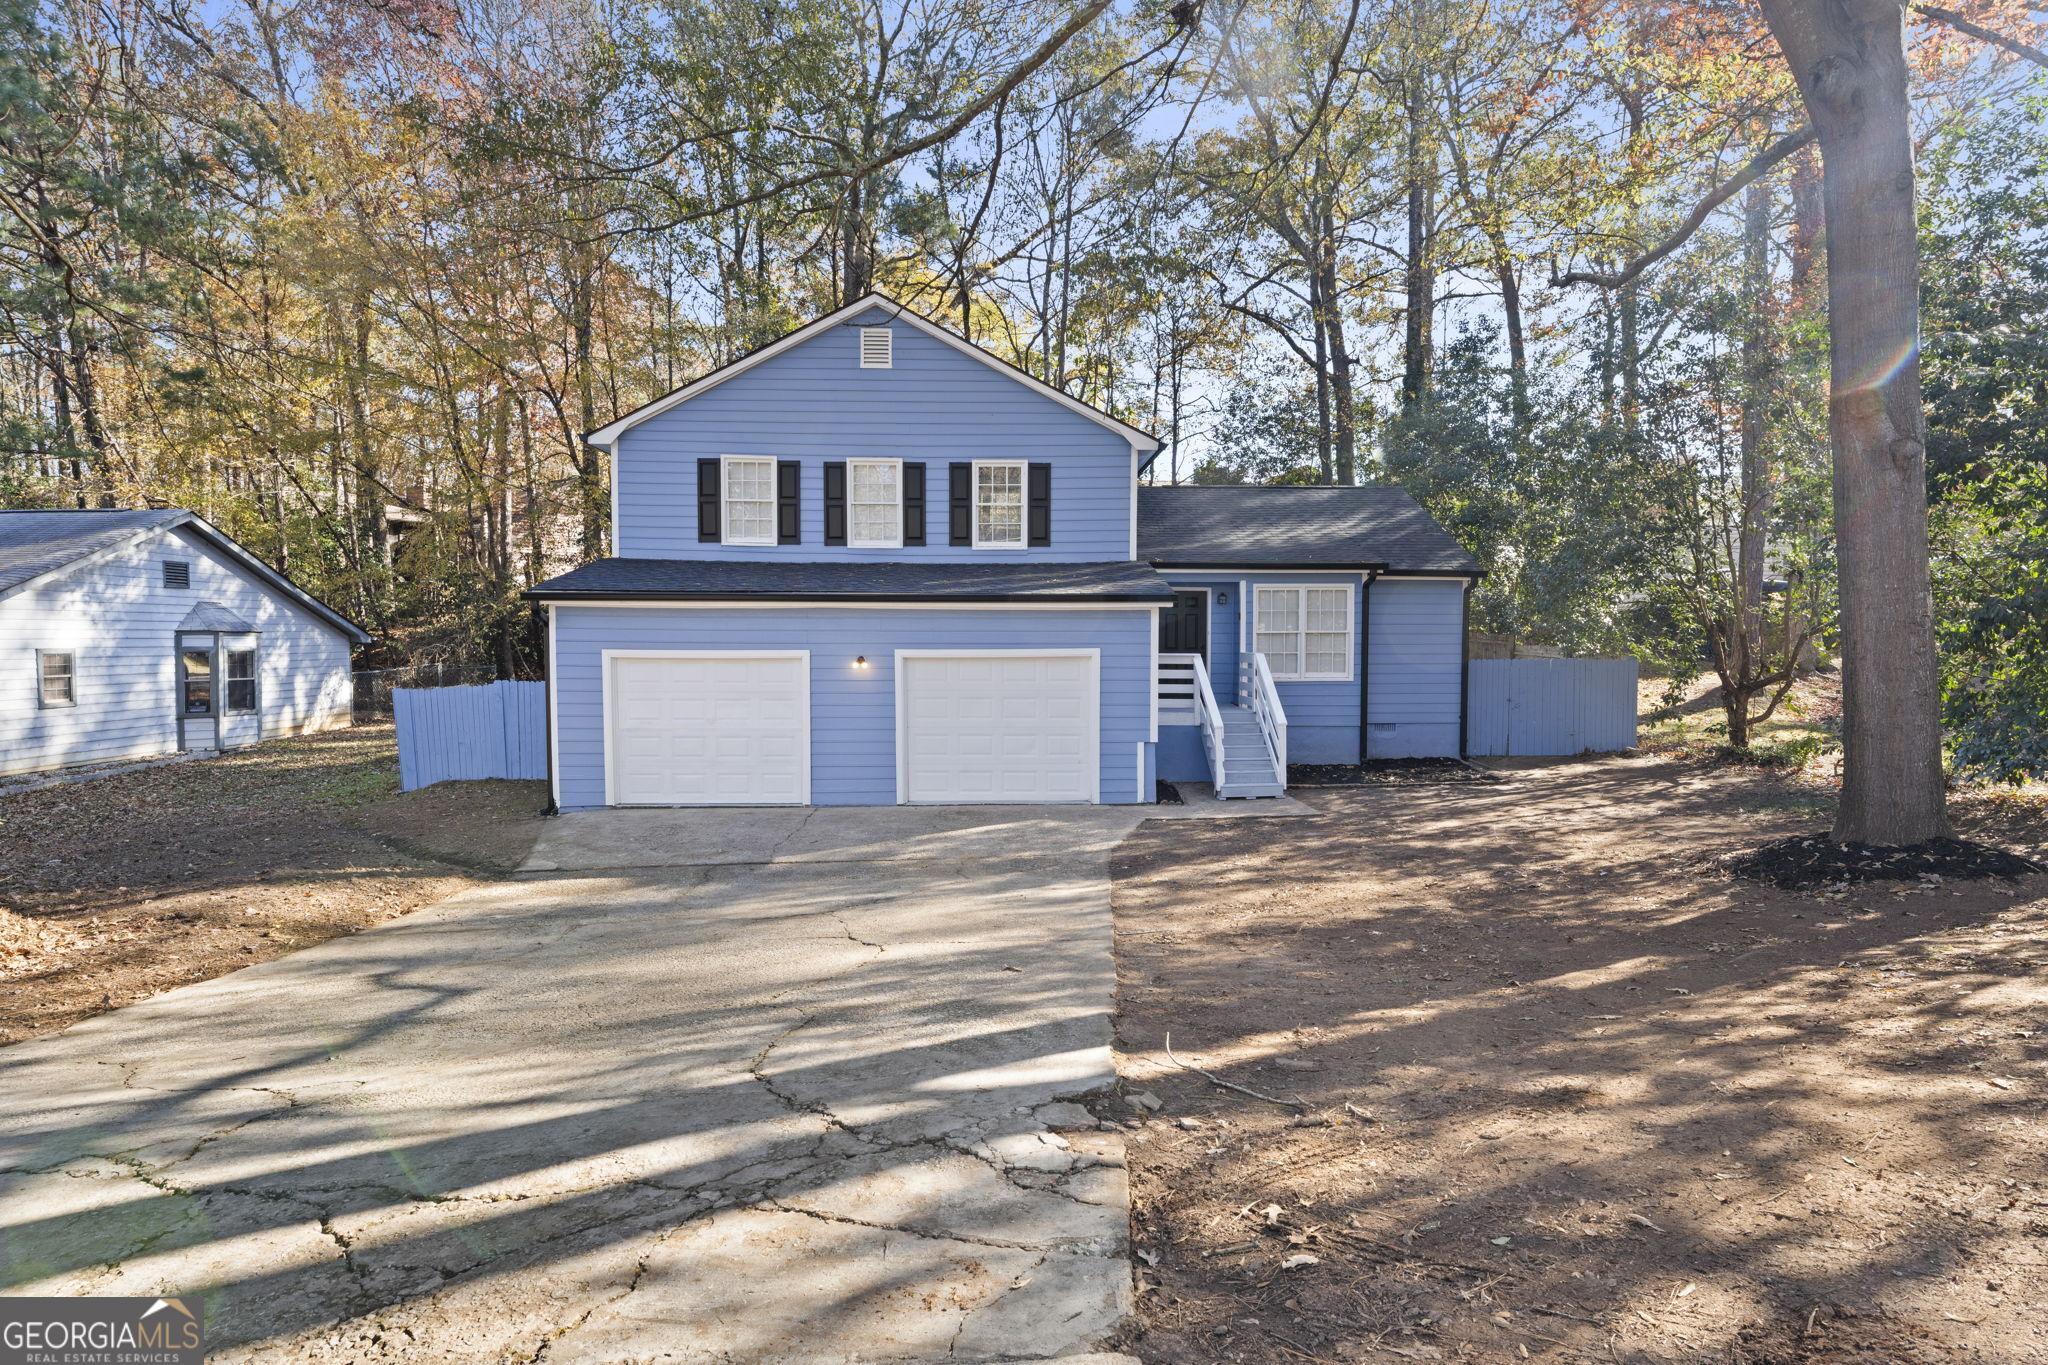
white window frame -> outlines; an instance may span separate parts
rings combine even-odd
[[[1270,592],[1292,593],[1296,599],[1296,619],[1297,655],[1305,671],[1308,662],[1306,593],[1310,590],[1340,590],[1346,595],[1344,669],[1341,673],[1284,673],[1274,670],[1272,676],[1276,682],[1347,682],[1354,681],[1358,622],[1357,584],[1345,582],[1320,582],[1277,584],[1253,581],[1247,585],[1251,591],[1251,629],[1245,646],[1252,652],[1258,652],[1258,638],[1261,633],[1278,633],[1264,629],[1260,621],[1261,610],[1260,595]]]
[[[977,460],[972,462],[972,484],[970,506],[972,548],[1011,551],[1028,549],[1030,533],[1029,522],[1029,462],[1021,460]],[[1018,471],[1019,505],[1018,539],[1014,542],[984,541],[981,531],[981,493],[980,472],[985,468],[1013,468]]]
[[[849,548],[892,549],[903,547],[904,497],[902,460],[891,458],[849,458],[846,463],[846,519],[847,543]],[[857,539],[854,533],[856,524],[854,490],[856,468],[862,466],[888,467],[894,470],[894,514],[891,521],[894,535],[883,539]]]
[[[777,458],[770,456],[744,456],[726,455],[721,457],[720,482],[720,543],[735,546],[773,546],[778,543],[777,528],[779,505],[777,478]],[[732,531],[732,469],[740,464],[764,464],[768,470],[768,532],[765,537],[738,538]]]
[[[36,674],[36,686],[38,709],[69,709],[78,706],[78,685],[79,681],[78,652],[72,649],[45,649],[39,648],[35,650]],[[66,677],[68,681],[70,696],[68,700],[51,700],[47,694],[44,659],[53,656],[61,656],[67,659]]]

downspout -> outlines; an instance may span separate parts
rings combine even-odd
[[[1358,762],[1362,765],[1369,760],[1369,739],[1370,733],[1369,712],[1370,645],[1371,602],[1372,588],[1379,574],[1379,570],[1368,570],[1363,577],[1362,600],[1360,683],[1359,736]]]
[[[1468,756],[1469,671],[1470,660],[1469,645],[1469,612],[1471,589],[1474,581],[1467,577],[1464,581],[1461,597],[1461,698],[1458,748],[1461,761]]]

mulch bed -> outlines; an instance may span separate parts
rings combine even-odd
[[[2017,854],[1974,841],[1945,838],[1910,846],[1888,846],[1837,842],[1824,835],[1803,835],[1780,839],[1718,858],[1719,868],[1738,877],[1792,889],[1831,884],[1883,881],[1950,881],[1989,878],[2015,878],[2047,870],[2041,864]]]
[[[1431,784],[1449,782],[1492,782],[1501,780],[1497,775],[1478,770],[1457,760],[1445,758],[1375,759],[1363,764],[1289,764],[1287,785],[1291,787],[1324,787]]]

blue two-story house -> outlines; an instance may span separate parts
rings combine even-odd
[[[1278,795],[1290,765],[1460,754],[1464,714],[1464,609],[1478,564],[1397,488],[1153,486],[1140,482],[1158,439],[1059,392],[891,300],[870,295],[589,434],[611,456],[615,554],[535,587],[548,619],[550,761],[555,801],[565,811],[612,805],[1152,802],[1158,779],[1214,782],[1222,796]]]

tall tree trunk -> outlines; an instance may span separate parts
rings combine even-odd
[[[1335,464],[1334,481],[1342,486],[1356,483],[1356,418],[1353,373],[1355,362],[1349,351],[1342,313],[1338,301],[1337,247],[1334,226],[1327,218],[1319,226],[1319,243],[1324,253],[1320,267],[1321,281],[1318,288],[1327,337]]]
[[[1402,416],[1411,418],[1419,414],[1426,404],[1431,361],[1435,279],[1429,258],[1429,191],[1421,164],[1420,132],[1411,130],[1407,203],[1407,246],[1402,386],[1400,393]],[[1411,124],[1420,114],[1411,109]]]
[[[1512,258],[1504,241],[1495,240],[1495,271],[1503,308],[1510,363],[1511,395],[1514,422],[1518,434],[1526,435],[1531,422],[1526,341],[1519,281]]]
[[[1925,473],[1926,429],[1919,369],[1919,268],[1903,10],[1898,0],[1762,0],[1764,15],[1790,63],[1820,140],[1828,246],[1831,435],[1843,650],[1845,781],[1834,832],[1837,839],[1892,845],[1917,843],[1949,833],[1944,797],[1937,674],[1933,641]]]
[[[1765,443],[1766,408],[1771,368],[1771,337],[1768,323],[1770,190],[1767,178],[1751,184],[1745,198],[1742,304],[1743,332],[1740,344],[1739,513],[1722,698],[1731,746],[1747,747],[1753,682],[1772,670],[1762,618],[1768,523],[1773,493]]]

